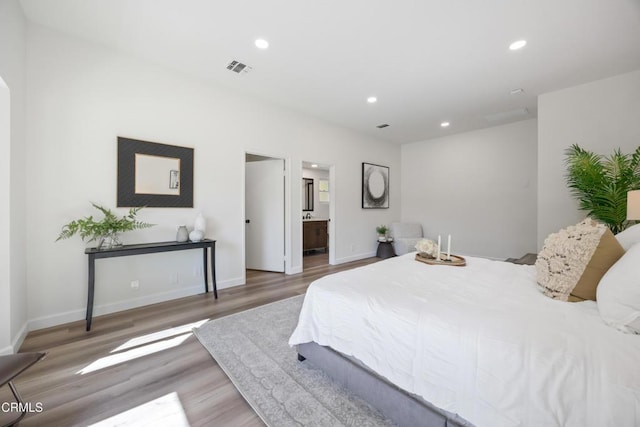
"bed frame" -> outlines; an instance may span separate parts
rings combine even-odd
[[[298,361],[308,361],[325,372],[334,380],[358,396],[377,409],[388,418],[400,426],[451,427],[472,427],[473,425],[456,414],[440,409],[416,395],[410,394],[394,385],[365,366],[354,358],[342,354],[330,348],[313,342],[297,345]]]

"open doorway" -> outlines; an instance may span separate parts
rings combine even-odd
[[[330,264],[331,239],[331,217],[330,166],[312,162],[302,161],[302,180],[301,184],[302,198],[301,212],[302,216],[302,227],[303,271],[319,266]]]
[[[245,158],[245,264],[247,270],[254,270],[283,273],[285,272],[285,176],[284,171],[285,163],[284,159],[246,153]]]

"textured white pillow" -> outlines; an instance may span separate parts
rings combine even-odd
[[[640,224],[636,224],[636,225],[629,227],[623,231],[615,235],[616,238],[621,245],[625,250],[629,250],[633,244],[640,242]]]
[[[608,269],[617,262],[624,253],[624,250],[609,229],[603,225],[588,218],[578,224],[571,226],[549,235],[545,240],[544,245],[538,254],[535,265],[537,274],[537,282],[540,289],[546,296],[563,301],[571,301],[596,300],[596,289],[601,279]]]
[[[636,243],[628,249],[626,253],[610,268],[602,278],[597,288],[597,303],[601,316],[606,323],[624,332],[640,334],[640,243]]]

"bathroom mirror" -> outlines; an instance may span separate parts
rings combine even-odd
[[[183,147],[149,142],[118,137],[118,174],[117,207],[193,207],[193,148]]]
[[[314,211],[314,180],[310,178],[303,178],[302,188],[303,192],[303,211]]]

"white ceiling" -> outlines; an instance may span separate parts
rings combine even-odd
[[[640,69],[640,0],[287,0],[20,0],[27,17],[32,22],[134,54],[193,76],[285,106],[387,141],[399,143],[417,141],[537,116],[537,95],[570,86]],[[225,68],[234,58],[253,67],[250,73],[238,76]],[[529,115],[490,121],[485,117],[525,109]],[[510,52],[507,45],[518,39],[527,39],[528,45],[520,51]],[[263,52],[254,46],[255,38],[266,38],[271,46]],[[367,104],[366,97],[373,95],[379,98],[377,104]],[[509,95],[514,88],[524,88],[524,94]],[[438,125],[444,120],[452,122],[446,130]],[[384,122],[391,125],[383,130],[375,127]]]
[[[330,166],[313,162],[303,161],[302,164],[303,169],[306,169],[328,171],[330,170]],[[315,167],[311,166],[313,165],[317,165]]]

